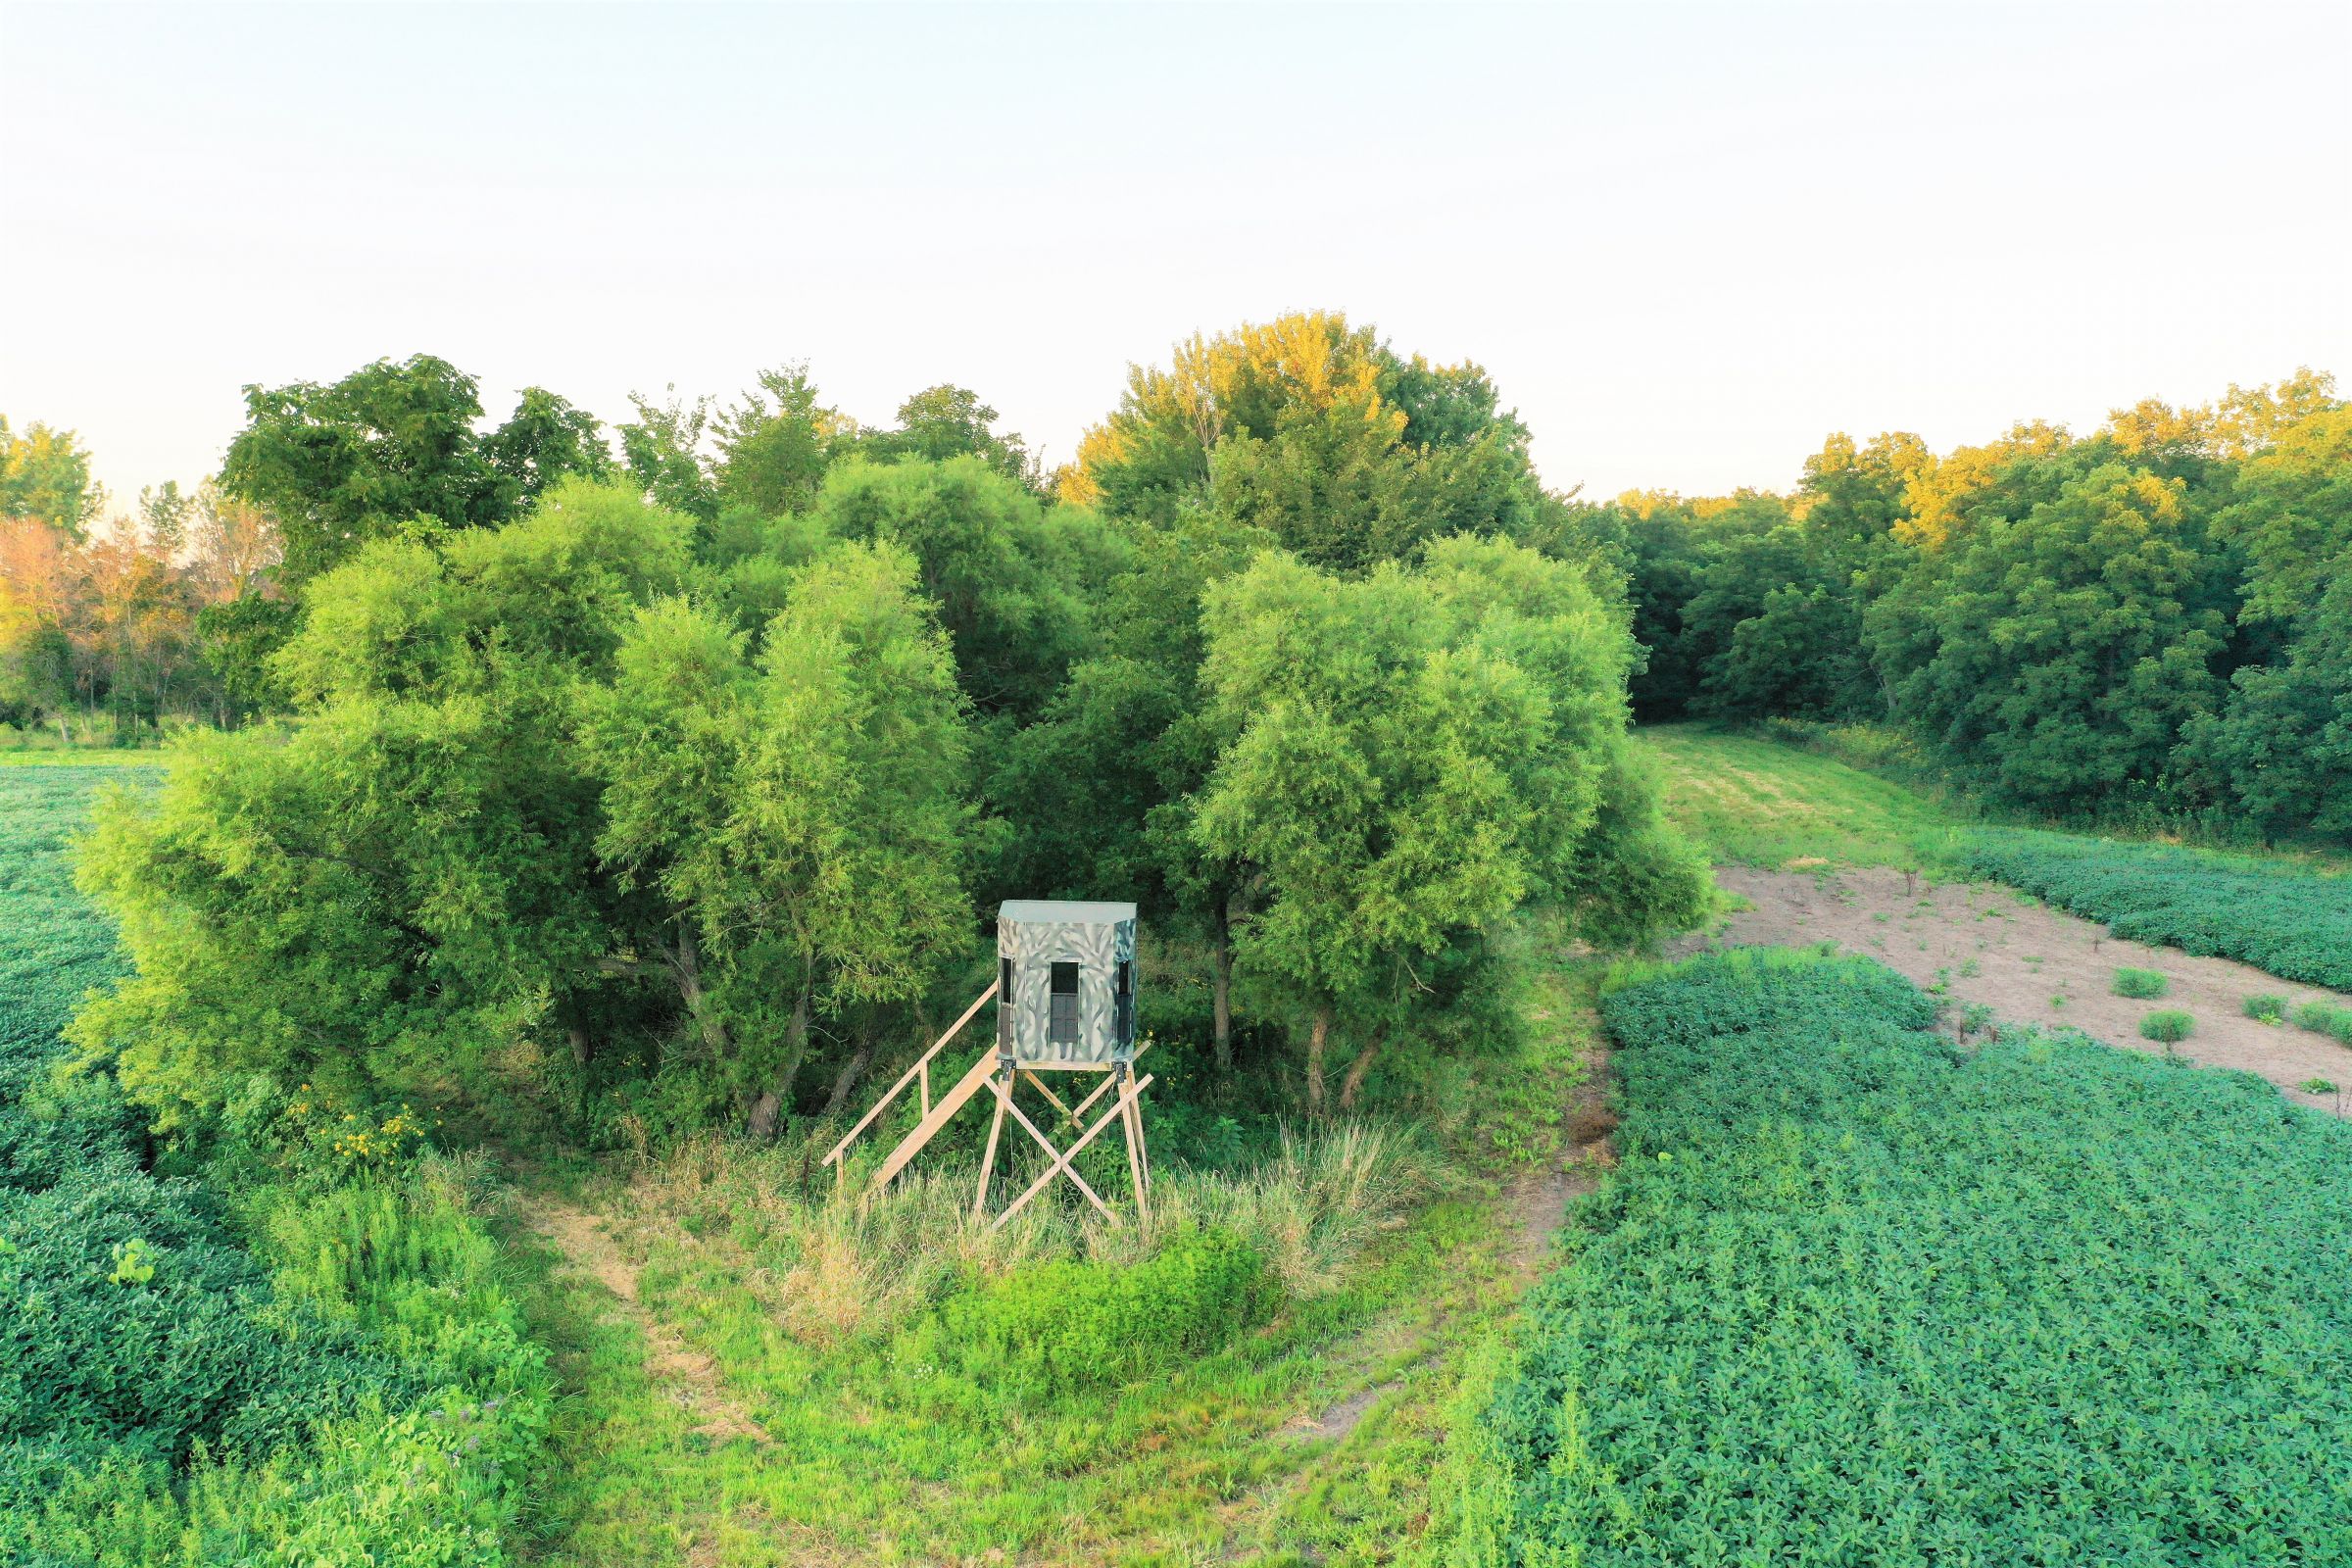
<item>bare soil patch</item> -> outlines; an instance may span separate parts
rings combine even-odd
[[[2297,1003],[2335,994],[2287,982],[2245,964],[2114,938],[2100,925],[2048,907],[1999,883],[1934,884],[1883,867],[1772,871],[1727,863],[1716,868],[1718,885],[1749,902],[1711,936],[1684,940],[1683,954],[1714,945],[1837,943],[1844,950],[1872,955],[1924,987],[1942,981],[1957,1009],[1971,1003],[1988,1005],[2001,1021],[2075,1027],[2109,1045],[2162,1054],[2166,1048],[2138,1036],[2139,1021],[2150,1011],[2177,1008],[2195,1017],[2195,1033],[2172,1052],[2198,1063],[2254,1072],[2275,1084],[2292,1101],[2342,1116],[2352,1111],[2352,1050],[2291,1024],[2267,1025],[2243,1015],[2244,998],[2268,992]],[[2159,970],[2171,979],[2169,994],[2158,1000],[2134,1000],[2111,994],[2115,970],[2125,966]],[[2340,1086],[2328,1093],[2306,1093],[2302,1085],[2317,1080]]]

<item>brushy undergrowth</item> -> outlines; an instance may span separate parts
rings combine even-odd
[[[1957,853],[1972,872],[2013,885],[2076,914],[2101,921],[2118,937],[2240,960],[2286,979],[2352,990],[2352,877],[2324,874],[2290,863],[2164,845],[2122,842],[2033,830],[1982,830],[1965,835]]]
[[[2150,1000],[2164,997],[2169,991],[2169,978],[2160,971],[2131,967],[2120,967],[2115,972],[2111,986],[2114,995],[2136,1000]]]
[[[1624,973],[1603,1004],[1624,1085],[1619,1173],[1588,1206],[1575,1254],[1529,1298],[1525,1336],[1477,1400],[1438,1509],[1459,1564],[1578,1563],[1590,1568],[1698,1563],[2283,1564],[2352,1560],[2352,1124],[2282,1104],[2270,1085],[2058,1035],[2012,1031],[1967,1052],[1928,1030],[1933,1008],[1907,982],[1866,959],[1740,952]]]
[[[2242,1004],[2245,1016],[2269,1024],[2282,1023],[2286,1016],[2287,1003],[2285,998],[2277,994],[2264,993],[2246,996]]]
[[[2143,1015],[2137,1030],[2144,1039],[2170,1045],[2186,1039],[2194,1032],[2195,1022],[2193,1015],[2183,1010],[2176,1009],[2162,1009]]]

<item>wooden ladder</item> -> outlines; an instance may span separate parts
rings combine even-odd
[[[930,1069],[932,1061],[997,993],[994,981],[867,1111],[821,1161],[836,1168],[837,1187],[846,1184],[846,1154],[851,1146],[911,1083],[919,1086],[921,1120],[895,1147],[869,1184],[868,1197],[879,1194],[975,1094],[985,1087],[996,1065],[996,1050],[992,1043],[945,1095],[933,1101]]]

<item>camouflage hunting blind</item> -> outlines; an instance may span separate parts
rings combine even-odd
[[[1001,905],[999,930],[998,1053],[1004,1063],[1032,1069],[1113,1070],[1127,1066],[1134,1056],[1137,910],[1132,903],[1039,901],[1008,901]]]

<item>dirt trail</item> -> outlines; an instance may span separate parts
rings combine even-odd
[[[1712,937],[1687,939],[1678,951],[1690,952],[1716,943],[1800,945],[1829,941],[1877,957],[1925,987],[1942,979],[1957,1004],[1985,1004],[2003,1021],[2076,1027],[2110,1045],[2161,1054],[2166,1048],[2139,1037],[2138,1023],[2150,1010],[2179,1009],[2193,1014],[2196,1031],[2174,1051],[2199,1063],[2250,1071],[2276,1084],[2290,1100],[2343,1116],[2352,1111],[2352,1050],[2291,1024],[2266,1025],[2243,1015],[2243,999],[2260,992],[2283,996],[2292,1004],[2331,993],[2283,981],[2247,965],[2110,937],[2095,923],[2038,905],[1999,883],[1913,885],[1902,871],[1877,867],[1772,871],[1727,863],[1716,868],[1718,885],[1751,903]],[[2111,994],[2114,971],[2122,966],[2155,969],[2171,978],[2170,992],[2161,1000],[2137,1001]],[[2316,1080],[2339,1087],[2309,1094],[2301,1086]]]
[[[1579,1057],[1586,1069],[1564,1105],[1565,1131],[1561,1152],[1551,1167],[1520,1178],[1505,1196],[1502,1210],[1516,1234],[1508,1259],[1514,1297],[1536,1282],[1548,1262],[1551,1240],[1565,1223],[1570,1202],[1596,1190],[1605,1172],[1616,1163],[1611,1138],[1617,1119],[1604,1102],[1611,1086],[1608,1048],[1597,1026]],[[1400,1376],[1364,1386],[1316,1416],[1298,1420],[1290,1429],[1296,1436],[1338,1441],[1346,1438],[1381,1398],[1400,1386]],[[1375,1349],[1393,1352],[1402,1347],[1394,1336],[1366,1335],[1352,1348],[1352,1357],[1367,1365],[1388,1358]],[[1424,1350],[1414,1365],[1435,1351],[1446,1321],[1442,1318],[1418,1332]]]
[[[524,1224],[557,1250],[566,1270],[588,1277],[606,1290],[644,1338],[648,1378],[668,1387],[679,1404],[697,1418],[698,1429],[715,1443],[745,1437],[764,1446],[771,1439],[727,1393],[710,1358],[691,1348],[638,1301],[637,1269],[626,1259],[599,1218],[552,1195],[536,1192],[516,1195],[515,1211]]]

